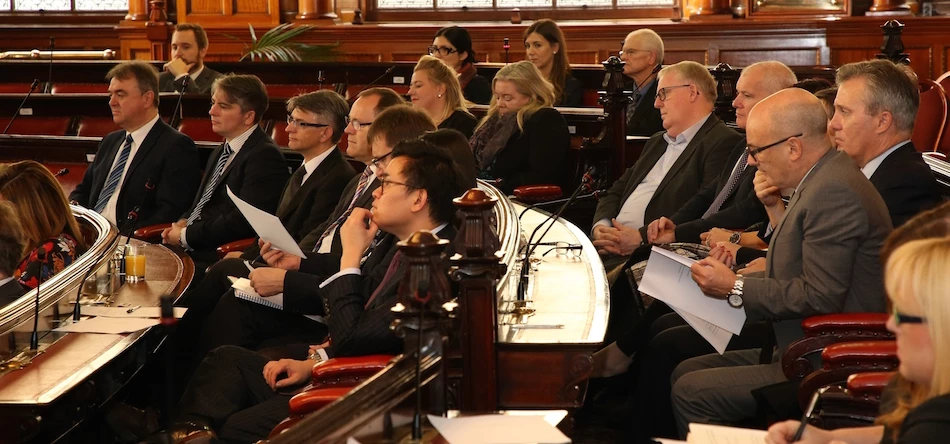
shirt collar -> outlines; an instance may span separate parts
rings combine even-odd
[[[676,138],[672,138],[666,131],[663,135],[664,139],[671,145],[679,145],[681,144],[688,145],[712,114],[710,113],[682,132]]]
[[[243,133],[233,139],[226,141],[235,155],[240,150],[253,132],[259,127],[255,124]]]
[[[893,152],[897,149],[910,142],[910,138],[898,143],[868,162],[861,170],[864,175],[869,179],[870,179],[885,159]]]
[[[312,159],[311,159],[302,165],[305,169],[305,173],[301,183],[305,182],[319,166],[332,152],[338,148],[335,144],[334,146]]]
[[[148,122],[142,126],[135,130],[131,132],[126,132],[132,137],[134,146],[141,146],[148,134],[154,126],[160,117],[160,116],[157,112],[156,115]]]

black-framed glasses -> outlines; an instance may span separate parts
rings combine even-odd
[[[900,326],[902,324],[917,324],[926,323],[928,320],[924,317],[908,315],[899,312],[896,306],[893,306],[892,310],[892,314],[894,318],[896,326]]]
[[[288,126],[292,126],[296,128],[305,127],[320,128],[327,127],[331,125],[325,124],[305,122],[301,120],[294,119],[291,115],[287,115],[287,122]]]
[[[761,147],[755,148],[750,145],[746,145],[746,154],[750,156],[753,160],[757,161],[757,155],[763,151],[786,142],[790,139],[803,136],[803,132],[795,135],[790,136],[771,144]]]
[[[353,119],[352,120],[348,115],[345,119],[346,126],[352,125],[355,130],[358,131],[362,128],[370,126],[374,122],[360,122],[359,120]]]
[[[381,164],[384,160],[392,155],[392,151],[389,152],[379,157],[373,157],[371,160],[372,164],[378,168],[380,168],[380,162]]]
[[[445,46],[437,46],[433,45],[433,46],[428,47],[428,55],[434,55],[437,53],[444,57],[457,52],[456,49]]]
[[[405,186],[409,190],[416,189],[416,187],[403,182],[394,181],[387,178],[380,178],[380,193],[381,195],[385,193],[387,188],[393,185],[398,185]]]
[[[582,252],[583,246],[579,244],[573,244],[566,242],[555,242],[554,247],[545,252],[542,256],[545,256],[554,251],[558,257],[569,257],[575,259],[579,258]]]
[[[656,98],[662,102],[667,100],[669,91],[675,89],[679,88],[693,86],[690,84],[683,84],[681,85],[675,85],[662,88],[658,89],[656,94]]]

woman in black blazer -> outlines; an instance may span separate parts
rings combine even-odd
[[[456,72],[466,100],[476,104],[489,104],[492,94],[490,81],[483,76],[477,74],[477,70],[475,66],[476,56],[472,46],[472,41],[467,29],[456,26],[450,26],[441,29],[436,33],[432,45],[428,49],[428,54],[441,60]]]
[[[505,66],[498,72],[493,81],[494,96],[487,114],[476,129],[471,144],[480,178],[498,180],[497,187],[507,193],[512,193],[517,186],[533,184],[563,184],[565,175],[565,163],[570,144],[570,137],[566,122],[559,112],[551,106],[554,100],[554,87],[542,77],[540,72],[531,62],[523,61]]]
[[[581,107],[583,103],[583,87],[580,81],[572,76],[564,35],[556,23],[548,18],[537,21],[526,30],[523,37],[527,60],[534,64],[539,70],[544,78],[551,82],[554,88],[555,94],[554,106],[573,107]]]
[[[414,69],[410,84],[409,94],[412,106],[423,110],[433,121],[439,129],[454,129],[460,132],[467,138],[471,137],[477,124],[477,120],[467,109],[459,82],[453,70],[440,60],[431,56],[422,56]]]

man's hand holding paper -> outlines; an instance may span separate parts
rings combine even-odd
[[[729,267],[717,260],[710,258],[705,258],[695,263],[690,267],[692,279],[696,282],[705,295],[724,299],[735,284],[736,276]]]

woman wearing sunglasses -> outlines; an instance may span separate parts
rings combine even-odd
[[[472,47],[472,40],[467,30],[457,26],[451,26],[440,29],[435,35],[432,45],[428,49],[428,54],[440,59],[450,67],[454,69],[457,74],[465,99],[476,104],[488,104],[492,98],[491,82],[485,77],[478,75],[474,64],[476,60],[475,53]]]

